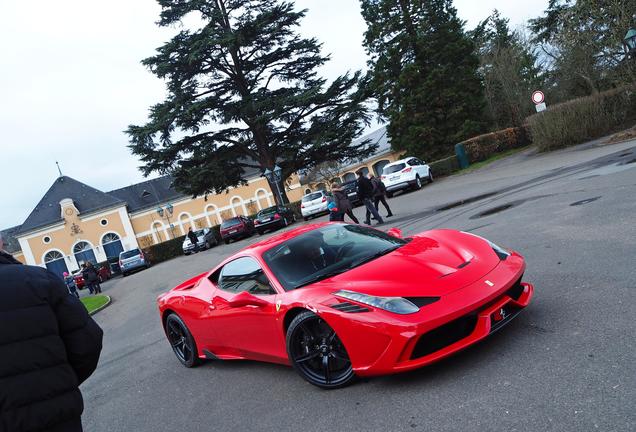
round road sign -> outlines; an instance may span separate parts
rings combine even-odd
[[[544,93],[540,91],[534,91],[531,98],[534,104],[540,104],[544,102],[545,96],[544,98]]]

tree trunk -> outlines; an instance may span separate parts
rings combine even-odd
[[[289,200],[286,194],[285,188],[285,184],[282,178],[281,181],[277,183],[268,181],[268,183],[277,205],[284,205],[289,203]]]

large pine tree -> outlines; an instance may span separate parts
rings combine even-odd
[[[451,0],[361,0],[362,14],[368,26],[365,36],[365,46],[370,57],[371,78],[371,88],[378,101],[378,110],[382,117],[389,120],[388,131],[393,147],[427,158],[453,154],[453,145],[484,130],[484,111],[485,103],[481,81],[477,73],[479,61],[474,52],[473,42],[464,32],[463,23],[458,17]]]
[[[155,172],[174,175],[177,189],[195,196],[221,191],[246,181],[246,169],[271,169],[277,164],[282,168],[283,180],[300,169],[313,167],[321,162],[365,157],[374,150],[367,143],[351,144],[369,120],[364,92],[359,90],[360,72],[342,75],[330,83],[317,75],[317,69],[329,59],[320,53],[321,46],[316,39],[302,38],[297,31],[305,11],[295,11],[293,3],[276,0],[158,0],[162,10],[158,24],[163,27],[178,24],[188,15],[199,19],[200,27],[192,29],[183,29],[166,44],[157,49],[157,54],[142,61],[155,75],[166,81],[168,93],[166,100],[151,107],[149,122],[141,126],[129,125],[130,149],[143,160],[142,170],[146,175]]]

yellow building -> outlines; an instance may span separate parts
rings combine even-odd
[[[23,263],[46,267],[59,274],[65,271],[74,272],[84,261],[103,262],[112,257],[118,257],[120,252],[139,247],[143,248],[185,235],[190,227],[196,229],[218,225],[224,220],[239,215],[248,216],[274,204],[274,196],[267,182],[256,169],[246,174],[247,184],[231,189],[224,193],[194,198],[184,195],[173,188],[171,178],[166,176],[107,192],[100,191],[70,177],[59,176],[22,225],[2,231],[6,250]],[[354,164],[343,164],[341,171],[335,176],[338,181],[348,181],[355,178],[354,171],[362,167],[379,175],[383,166],[399,158],[397,154],[391,151],[384,127],[363,138],[378,144],[378,149],[372,157]],[[302,178],[294,174],[285,183],[287,196],[292,201],[299,201],[305,193],[319,189],[326,189],[326,184],[318,182],[302,185]]]

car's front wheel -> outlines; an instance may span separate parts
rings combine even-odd
[[[177,358],[183,365],[189,368],[195,366],[201,362],[197,355],[196,344],[186,325],[178,315],[171,313],[166,319],[165,327],[166,335]]]
[[[434,180],[432,172],[433,171],[429,169],[428,180],[429,183],[432,183]]]
[[[335,332],[322,318],[310,311],[305,311],[296,316],[289,326],[286,339],[288,356],[293,367],[307,382],[324,389],[333,389],[347,386],[355,380],[355,375],[352,368],[351,362],[344,346]]]

